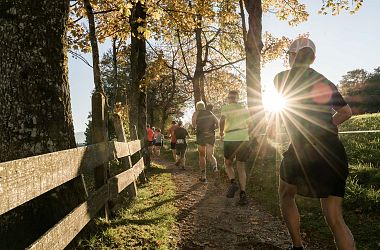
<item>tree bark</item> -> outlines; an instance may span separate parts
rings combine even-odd
[[[261,94],[261,52],[263,47],[262,36],[262,0],[244,0],[245,6],[248,13],[248,30],[246,40],[246,73],[247,95],[248,106],[251,116],[251,125],[250,132],[256,134],[261,129],[264,116]]]
[[[66,38],[69,9],[69,0],[42,1],[23,0],[3,0],[0,4],[0,130],[0,162],[3,162],[76,147],[74,133],[71,109],[67,70],[67,43]],[[5,214],[0,217],[0,249],[7,249],[24,248],[57,222],[78,203],[76,192],[81,191],[73,188],[77,182],[71,181],[64,185],[41,196]]]
[[[202,36],[201,38],[202,32],[201,24],[197,24],[200,26],[195,29],[196,47],[196,65],[194,75],[192,80],[193,86],[194,96],[194,100],[195,104],[199,101],[203,100],[204,102],[206,101],[204,87],[204,80],[203,59]],[[197,21],[201,22],[202,21],[202,17],[201,15],[197,15]]]
[[[99,93],[104,93],[104,89],[101,81],[100,66],[99,68],[100,63],[98,45],[96,34],[95,17],[94,19],[93,9],[91,5],[90,0],[84,0],[84,4],[89,22],[89,34],[92,52],[93,67],[93,71],[94,81],[96,91],[101,92]]]
[[[74,147],[76,146],[72,119],[67,69],[66,25],[69,1],[30,1],[2,1],[1,5],[5,8],[0,19],[0,114],[0,162],[12,160]]]
[[[144,80],[147,65],[146,62],[146,41],[142,34],[139,34],[138,29],[140,26],[144,28],[146,27],[146,12],[145,7],[139,0],[132,8],[130,19],[131,33],[131,61],[130,59],[131,67],[131,83],[129,87],[128,100],[130,132],[131,138],[134,139],[140,138],[144,149],[143,151],[145,166],[150,166],[150,158],[149,151],[146,144],[147,140],[146,126],[147,122],[147,110],[146,95],[147,89]],[[144,21],[138,22],[139,18]],[[137,135],[136,131],[137,128]]]

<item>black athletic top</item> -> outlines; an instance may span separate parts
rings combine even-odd
[[[284,71],[276,75],[274,82],[277,89],[287,100],[287,106],[286,111],[283,116],[283,122],[293,142],[318,137],[336,135],[338,131],[337,126],[333,124],[332,119],[334,111],[346,105],[346,103],[334,84],[321,74],[311,68],[301,67],[297,67],[290,70]]]
[[[186,141],[186,137],[189,136],[189,135],[186,129],[182,127],[177,127],[179,128],[176,128],[174,132],[176,139],[176,144],[178,145],[182,144],[183,145],[187,145]]]
[[[196,119],[196,124],[197,134],[202,133],[214,133],[215,130],[218,123],[218,122],[216,119],[216,118],[212,112],[207,110],[199,110]]]

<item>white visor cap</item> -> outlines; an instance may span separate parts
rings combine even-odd
[[[310,39],[306,38],[299,38],[295,40],[291,43],[291,44],[288,51],[290,53],[298,53],[301,49],[305,48],[309,48],[313,50],[314,54],[316,53],[316,47],[314,43]]]

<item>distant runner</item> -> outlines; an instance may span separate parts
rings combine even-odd
[[[320,198],[323,214],[334,236],[335,242],[338,249],[352,250],[356,249],[354,239],[342,216],[342,204],[345,191],[346,179],[348,175],[348,163],[345,150],[339,139],[337,126],[351,117],[351,110],[337,89],[335,85],[309,66],[314,62],[316,48],[311,40],[304,38],[299,38],[291,44],[288,52],[291,68],[276,75],[274,82],[277,89],[287,100],[288,109],[281,117],[291,140],[291,144],[285,153],[280,168],[280,180],[279,193],[281,210],[293,242],[293,247],[288,249],[303,249],[300,231],[300,217],[295,200],[295,194],[310,197]],[[269,134],[273,136],[273,131],[269,128]]]
[[[207,159],[210,163],[214,172],[218,171],[216,158],[214,156],[215,133],[215,129],[219,127],[219,122],[215,115],[210,111],[205,109],[205,103],[201,101],[196,103],[196,111],[192,117],[192,125],[196,130],[196,142],[198,145],[199,158],[200,176],[200,182],[207,182],[206,171],[206,156],[207,154]]]
[[[158,158],[160,155],[160,150],[163,145],[163,139],[164,139],[160,129],[157,129],[156,133],[155,134],[155,141],[154,148],[155,154]]]
[[[178,127],[176,128],[174,132],[176,140],[176,145],[175,143],[176,150],[177,160],[175,165],[178,166],[182,167],[182,169],[185,169],[186,155],[187,144],[186,139],[189,135],[186,129],[182,127],[182,121],[179,121],[178,123]]]
[[[151,128],[149,124],[148,124],[146,129],[147,133],[147,143],[148,149],[151,155],[153,154],[153,144],[154,136],[154,132]]]
[[[170,146],[171,148],[174,161],[176,162],[176,148],[175,146],[176,142],[176,138],[174,133],[175,129],[179,126],[176,125],[176,121],[172,121],[172,125],[171,126],[168,130],[168,135],[171,139],[171,146]]]
[[[231,90],[228,95],[228,104],[222,107],[220,123],[220,136],[223,141],[224,139],[224,160],[226,171],[231,183],[226,196],[229,198],[233,198],[239,187],[235,179],[235,173],[233,167],[233,162],[236,157],[237,164],[237,170],[239,178],[240,190],[240,194],[239,205],[246,205],[248,202],[245,190],[246,190],[246,176],[245,163],[249,157],[249,143],[248,124],[249,114],[247,109],[242,105],[238,103],[239,95],[237,91]]]

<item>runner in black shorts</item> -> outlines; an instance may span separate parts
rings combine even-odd
[[[229,198],[233,198],[236,192],[239,188],[235,180],[235,173],[233,167],[233,162],[236,157],[237,163],[237,170],[239,178],[240,190],[240,195],[239,204],[244,205],[248,203],[245,191],[246,185],[246,176],[245,163],[249,156],[249,148],[248,143],[249,139],[248,128],[248,124],[249,114],[247,109],[242,105],[238,103],[239,95],[237,91],[231,90],[228,95],[228,105],[223,106],[221,111],[220,128],[220,135],[222,140],[224,140],[224,160],[226,171],[231,183],[226,196]]]
[[[174,132],[176,140],[176,152],[177,160],[175,165],[178,166],[182,167],[182,169],[185,169],[186,155],[187,144],[186,139],[189,135],[186,129],[182,127],[182,121],[179,121],[178,123],[178,127],[176,128]]]
[[[201,101],[196,103],[196,109],[197,111],[193,114],[192,121],[193,128],[197,129],[196,130],[196,142],[198,145],[199,160],[200,174],[200,182],[207,182],[206,173],[206,156],[212,167],[214,172],[218,171],[216,158],[214,156],[215,131],[219,124],[218,120],[214,114],[209,110],[205,110],[205,104]]]
[[[285,152],[280,168],[280,180],[279,193],[281,210],[292,239],[294,245],[289,249],[303,249],[300,232],[300,217],[295,200],[295,195],[299,194],[303,196],[320,198],[323,212],[327,222],[334,236],[335,242],[338,249],[356,249],[353,237],[342,216],[342,204],[348,172],[348,164],[345,150],[338,137],[337,126],[351,117],[351,110],[338,91],[336,86],[319,73],[309,67],[315,59],[315,45],[311,40],[304,38],[299,38],[292,43],[289,49],[289,62],[292,69],[279,73],[275,78],[275,87],[287,100],[287,109],[281,114],[282,122],[285,126],[291,140],[290,148]],[[270,127],[267,132],[273,136],[273,132]]]

